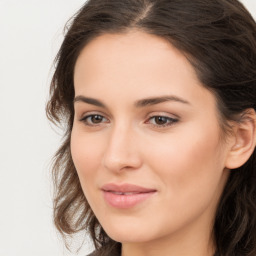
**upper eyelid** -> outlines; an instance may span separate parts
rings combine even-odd
[[[103,115],[101,114],[96,114],[92,113],[94,114],[88,114],[84,115],[80,118],[79,119],[80,121],[84,121],[86,119],[90,117],[97,116],[101,116],[105,119],[110,120]]]
[[[85,115],[78,120],[86,125],[86,126],[91,127],[95,127],[99,126],[103,123],[106,124],[104,123],[109,123],[107,122],[94,123],[87,120],[87,119],[92,117],[95,116],[102,116],[104,120],[105,119],[109,120],[105,117],[105,116],[97,114],[89,114]]]
[[[153,115],[147,118],[147,120],[150,120],[151,118],[158,117],[162,117],[173,120],[177,120],[179,118],[173,117],[162,115]]]
[[[106,114],[101,112],[102,111],[86,111],[88,112],[84,112],[80,115],[77,115],[81,117],[78,119],[82,119],[86,117],[96,115],[103,116],[105,118],[110,119],[109,115]]]
[[[166,114],[162,113],[163,114],[157,113],[151,113],[150,115],[145,118],[143,122],[146,123],[150,123],[150,121],[152,118],[159,117],[163,117],[168,119],[170,121],[168,122],[174,123],[180,121],[180,118],[175,115],[175,117],[172,117]],[[95,113],[94,111],[92,112],[90,112],[83,115],[81,116],[83,117],[79,118],[79,121],[85,122],[86,119],[93,116],[101,116],[108,121],[110,119],[103,114],[99,112]],[[101,122],[97,125],[99,125],[103,123],[107,123],[105,122]],[[152,125],[154,126],[158,126],[160,127],[162,125]]]
[[[148,114],[147,113],[147,117],[149,115],[158,116],[168,116],[170,115],[178,118],[180,117],[176,114],[166,111],[159,111],[153,110]],[[83,114],[81,115],[89,114],[87,115],[91,114],[95,114],[98,115],[96,114],[107,116],[108,118],[112,118],[112,115],[104,112],[100,110],[90,110],[86,111],[83,111]],[[81,111],[77,110],[79,111],[74,111],[78,113]]]
[[[151,115],[153,116],[149,117],[144,121],[142,122],[145,124],[158,129],[166,129],[171,127],[180,121],[178,118],[174,118],[166,116],[156,115]],[[94,123],[87,120],[89,118],[95,115],[95,116],[98,114],[88,114],[90,115],[86,115],[79,120],[79,121],[84,123],[87,126],[92,128],[95,127],[95,128],[100,126],[105,125],[110,122],[104,122],[102,121],[98,123]],[[154,124],[150,123],[151,118],[160,117],[158,116],[163,117],[168,119],[166,123],[162,124]],[[106,119],[104,116],[100,115],[101,116]]]
[[[163,117],[167,119],[169,119],[167,120],[171,123],[175,123],[180,121],[179,118],[174,118],[166,116],[157,115],[153,115],[152,117],[147,118],[147,121],[145,122],[149,123],[152,118],[159,117]],[[159,126],[160,127],[162,125],[154,125],[155,126]],[[167,124],[163,124],[162,126],[164,126]]]
[[[180,117],[174,114],[160,112],[154,113],[154,112],[147,115],[146,119],[152,118],[153,117],[160,116],[169,118],[174,119],[180,119]],[[80,119],[84,118],[88,116],[97,115],[103,116],[104,118],[111,119],[111,117],[110,116],[106,114],[101,112],[102,111],[91,111],[84,113],[80,116],[82,116]],[[169,116],[170,115],[172,116]]]
[[[172,113],[164,112],[154,112],[150,114],[149,113],[148,118],[156,116],[160,116],[169,118],[174,119],[179,119],[181,118],[177,115]]]
[[[171,117],[175,118],[179,118],[179,116],[173,113],[171,113],[164,111],[153,111],[148,115],[151,116],[163,116],[173,118]]]

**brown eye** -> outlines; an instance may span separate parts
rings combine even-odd
[[[155,116],[155,123],[158,125],[163,125],[167,123],[168,122],[168,118],[166,117],[161,116],[157,116],[156,118]]]
[[[99,124],[107,121],[108,120],[104,117],[100,115],[96,115],[97,114],[93,115],[90,115],[86,116],[79,121],[81,121],[85,123],[86,125],[91,126]]]
[[[94,123],[100,123],[102,121],[103,117],[99,115],[95,115],[91,116],[91,122]]]
[[[170,117],[164,116],[154,116],[149,119],[148,123],[150,123],[154,126],[161,128],[162,127],[170,126],[179,121],[178,119],[174,119]]]

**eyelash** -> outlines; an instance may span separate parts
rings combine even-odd
[[[152,119],[156,121],[156,118],[160,118],[163,119],[169,123],[161,124],[150,124],[153,126],[159,128],[163,128],[168,127],[174,125],[174,123],[176,123],[180,120],[166,116],[160,115],[153,115],[155,116],[151,116],[148,120],[151,120]],[[150,121],[146,121],[147,124]]]
[[[146,123],[149,123],[149,120],[154,119],[155,119],[156,122],[156,118],[161,118],[168,122],[169,123],[161,124],[151,124],[151,126],[158,128],[163,128],[171,126],[178,122],[180,120],[166,116],[160,115],[155,115],[150,117],[149,117]],[[87,126],[95,127],[99,126],[102,122],[98,123],[93,123],[92,121],[88,122],[88,119],[95,117],[100,117],[103,121],[103,119],[107,119],[103,116],[98,114],[91,114],[86,116],[79,120],[82,122]]]
[[[97,124],[90,122],[93,124],[91,124],[87,121],[89,118],[96,117],[96,116],[104,119],[105,118],[101,115],[97,114],[90,114],[92,115],[88,115],[84,117],[81,119],[79,120],[82,122],[86,125],[89,126],[97,126],[101,125],[99,124],[95,123]]]

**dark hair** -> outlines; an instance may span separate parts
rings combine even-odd
[[[74,88],[73,79],[75,63],[82,49],[92,40],[100,35],[108,33],[126,33],[133,28],[165,39],[185,55],[194,68],[199,79],[206,88],[215,94],[218,105],[222,129],[225,134],[228,130],[227,121],[241,121],[236,117],[250,108],[256,109],[256,25],[254,19],[240,2],[235,0],[110,0],[89,0],[68,23],[66,35],[56,58],[56,68],[51,82],[50,93],[50,98],[47,105],[47,117],[55,123],[63,123],[65,127],[64,142],[55,155],[53,170],[53,176],[55,188],[54,203],[54,222],[57,228],[64,237],[71,235],[83,230],[88,231],[100,256],[120,252],[121,245],[108,237],[93,213],[84,195],[71,157],[70,146],[70,137],[74,115],[73,101],[74,97]],[[256,256],[256,154],[255,150],[248,161],[242,166],[231,172],[218,206],[213,231],[218,255],[225,256]]]

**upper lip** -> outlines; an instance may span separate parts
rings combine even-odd
[[[101,187],[102,190],[108,192],[120,192],[125,193],[130,192],[145,193],[154,192],[157,190],[155,189],[142,187],[137,185],[131,184],[120,184],[108,183],[110,184],[106,184]]]

